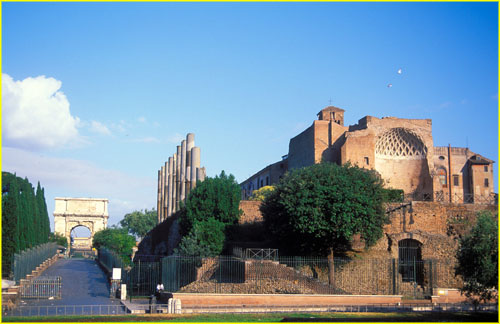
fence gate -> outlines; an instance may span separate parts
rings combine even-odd
[[[21,297],[26,298],[47,299],[52,297],[59,300],[62,296],[62,278],[59,276],[55,277],[41,277],[34,279],[30,282],[20,286]]]

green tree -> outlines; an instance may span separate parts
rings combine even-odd
[[[486,301],[492,298],[493,294],[492,290],[498,290],[498,228],[497,221],[490,212],[482,212],[478,214],[477,222],[469,234],[465,235],[460,241],[460,246],[457,254],[458,264],[455,270],[457,275],[461,276],[464,281],[464,285],[462,289],[466,296],[472,299],[476,305],[481,301]]]
[[[20,212],[18,208],[19,190],[18,184],[14,176],[3,171],[2,176],[2,274],[6,276],[11,273],[12,263],[12,257],[19,249],[19,237],[17,223],[18,225],[18,213]]]
[[[276,186],[264,186],[257,190],[254,190],[249,200],[258,201],[264,201],[267,196],[268,196],[274,191],[275,187]]]
[[[207,178],[196,186],[190,193],[183,208],[180,219],[181,234],[186,235],[190,232],[194,224],[197,222],[206,220],[211,217],[220,222],[227,225],[237,223],[241,212],[239,208],[239,204],[241,197],[241,190],[233,175],[227,176],[223,170],[220,175],[213,178]]]
[[[109,228],[102,230],[95,233],[93,239],[93,247],[97,249],[104,247],[115,252],[127,264],[129,264],[133,250],[132,250],[136,243],[135,238],[131,235],[129,235],[126,229],[120,228]]]
[[[322,163],[295,170],[287,174],[263,203],[261,207],[266,227],[276,239],[282,251],[289,254],[303,253],[328,256],[330,272],[329,281],[333,285],[333,261],[334,253],[348,249],[353,235],[360,234],[367,247],[374,244],[383,234],[382,227],[387,221],[383,206],[382,181],[379,175],[374,171],[364,169],[348,164],[341,166],[331,163]]]
[[[23,179],[15,175],[8,172],[2,172],[2,275],[8,276],[11,269],[12,257],[14,254],[31,247],[47,242],[50,229],[50,225],[44,196],[42,187],[38,183],[36,194],[33,187],[27,178]]]
[[[59,245],[63,246],[67,248],[68,247],[68,243],[66,237],[58,233],[50,233],[49,236],[49,241],[51,242],[55,242]]]
[[[150,230],[156,226],[157,222],[157,213],[155,209],[148,211],[147,209],[143,211],[135,211],[131,213],[125,215],[123,219],[120,221],[120,225],[130,233],[136,236],[141,240]]]
[[[206,220],[198,221],[195,223],[190,233],[182,238],[181,242],[176,252],[176,254],[191,256],[207,257],[220,255],[224,247],[225,235],[224,231],[225,225],[221,222],[211,217]]]

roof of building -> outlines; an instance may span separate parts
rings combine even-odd
[[[494,163],[494,161],[486,158],[478,154],[475,155],[469,158],[469,160],[472,164],[483,165],[488,165],[492,163]]]
[[[331,111],[340,112],[344,112],[346,111],[338,107],[332,106],[328,106],[324,108],[319,112],[318,111],[317,115],[321,114],[324,111]]]

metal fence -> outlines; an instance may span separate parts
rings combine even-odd
[[[2,307],[2,313],[3,317],[8,316],[66,316],[89,315],[114,315],[127,314],[127,308],[123,305],[60,305],[58,306],[18,306],[13,309],[9,309],[6,307]]]
[[[100,248],[98,251],[98,255],[97,257],[100,263],[110,272],[111,272],[113,268],[124,268],[124,265],[120,257],[115,253],[105,248]]]
[[[161,269],[161,281],[167,291],[174,292],[209,293],[274,294],[325,294],[370,295],[374,294],[410,296],[414,298],[423,298],[432,294],[432,289],[438,287],[459,288],[462,284],[454,274],[454,262],[446,260],[428,260],[408,262],[395,259],[366,260],[360,259],[335,259],[331,270],[327,258],[301,257],[280,257],[276,260],[247,259],[228,256],[209,258],[170,256],[162,259],[161,264],[157,269]],[[154,286],[149,285],[150,289],[154,293]],[[144,287],[149,284],[144,281]]]
[[[57,251],[57,243],[53,242],[48,242],[50,243],[45,243],[26,250],[14,255],[13,269],[14,279],[18,284],[20,280],[24,278],[39,266],[45,261],[56,255]]]
[[[481,204],[494,205],[498,204],[498,194],[492,194],[487,196],[464,193],[453,192],[450,196],[450,193],[445,191],[436,191],[434,192],[415,192],[410,194],[406,194],[401,198],[402,202],[405,201],[431,201],[448,203],[463,204]]]
[[[132,296],[150,296],[155,293],[157,284],[158,284],[162,281],[161,276],[161,262],[151,262],[137,261],[129,268],[122,271],[122,283],[127,284],[127,295]]]
[[[60,299],[62,296],[62,280],[59,276],[57,277],[41,277],[33,279],[32,281],[26,284],[20,286],[20,294],[22,298],[34,298],[38,299],[47,298],[51,298]]]

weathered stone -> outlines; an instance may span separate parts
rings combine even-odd
[[[83,226],[88,228],[91,234],[86,243],[86,248],[90,248],[92,244],[92,240],[95,233],[106,228],[107,227],[108,213],[108,199],[94,198],[62,198],[56,197],[55,200],[54,221],[54,231],[59,234],[67,238],[68,246],[70,246],[70,236],[73,229],[78,226]]]

